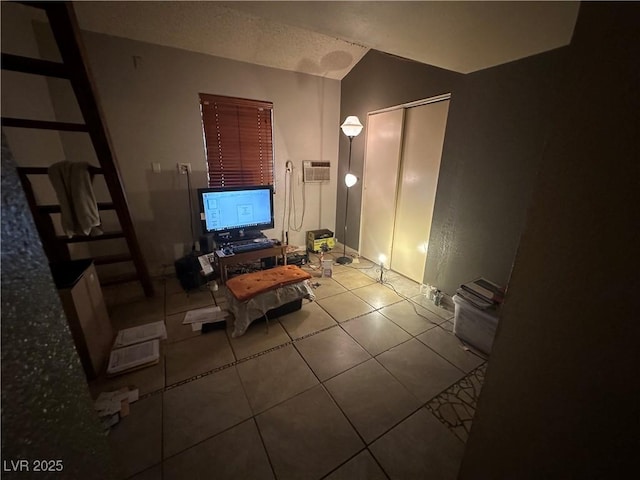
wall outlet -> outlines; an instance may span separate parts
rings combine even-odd
[[[180,174],[184,174],[191,173],[191,164],[189,163],[177,163],[177,167],[178,171]]]

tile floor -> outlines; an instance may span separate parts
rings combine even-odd
[[[118,329],[159,320],[166,322],[168,337],[161,345],[161,363],[120,377],[96,380],[89,385],[93,394],[127,385],[138,387],[141,396],[124,419],[110,431],[109,440],[123,479],[141,480],[198,478],[235,479],[407,479],[416,478],[455,479],[487,362],[482,355],[467,348],[452,334],[453,311],[436,307],[420,294],[419,285],[391,272],[385,272],[385,283],[381,285],[376,267],[363,261],[347,266],[335,265],[333,278],[320,278],[312,265],[306,267],[314,276],[316,302],[304,301],[302,309],[270,322],[268,334],[264,323],[253,323],[245,335],[235,339],[224,329],[200,335],[181,323],[187,310],[217,304],[224,308],[223,286],[215,292],[206,287],[186,294],[172,276],[156,280],[156,297],[145,299],[136,284],[104,290],[114,326]]]

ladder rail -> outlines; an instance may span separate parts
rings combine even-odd
[[[146,296],[153,296],[154,292],[153,284],[138,241],[114,151],[101,107],[98,100],[97,89],[92,79],[87,55],[84,49],[78,24],[71,2],[18,2],[28,6],[43,9],[46,14],[62,59],[61,63],[7,54],[2,54],[2,68],[21,72],[69,79],[85,123],[83,124],[12,118],[2,118],[2,125],[11,127],[47,129],[62,131],[81,131],[89,134],[111,198],[111,204],[117,215],[122,232],[112,232],[108,235],[97,237],[84,237],[65,241],[68,243],[120,237],[124,237],[137,273],[137,278],[141,283]],[[49,244],[46,248],[52,255],[51,260],[60,258],[60,240],[55,233],[52,220],[45,210],[39,212],[31,184],[27,177],[29,171],[22,171],[20,178],[37,222],[43,243]],[[42,167],[31,167],[31,174],[45,173],[37,170]],[[46,213],[48,222],[42,219]],[[69,252],[66,246],[67,257]]]
[[[17,172],[29,206],[34,218],[34,222],[37,230],[44,250],[50,261],[55,262],[67,261],[70,260],[70,253],[68,248],[59,241],[53,222],[49,214],[41,213],[38,212],[38,207],[32,185],[26,173],[21,168],[17,168]]]

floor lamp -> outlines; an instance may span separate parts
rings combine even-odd
[[[341,126],[342,131],[349,139],[349,147],[348,168],[344,179],[346,187],[345,214],[343,233],[342,241],[343,245],[343,256],[336,259],[336,263],[341,264],[348,264],[352,263],[352,259],[346,256],[346,237],[348,210],[349,189],[358,182],[358,178],[352,174],[350,169],[352,150],[352,142],[353,138],[361,133],[363,126],[357,116],[348,116]]]

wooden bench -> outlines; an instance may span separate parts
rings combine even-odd
[[[236,276],[226,282],[227,296],[231,310],[235,317],[234,330],[232,336],[236,337],[242,335],[246,330],[251,322],[263,316],[269,318],[271,313],[292,302],[301,302],[302,298],[316,299],[307,281],[313,276],[294,265],[285,265],[262,271]]]

